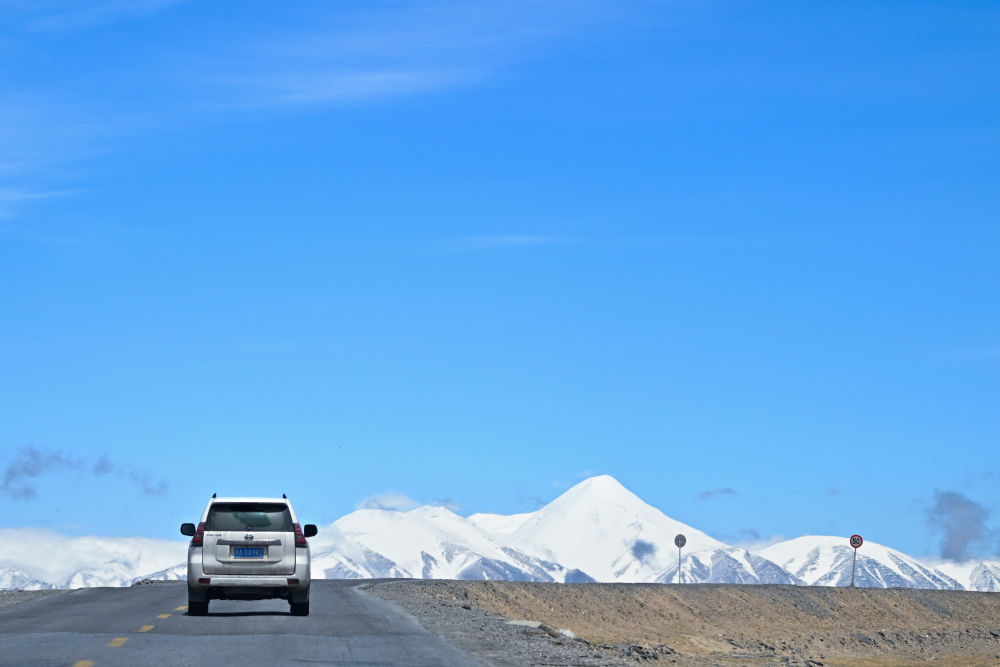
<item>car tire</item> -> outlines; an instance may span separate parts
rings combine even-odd
[[[201,601],[189,599],[188,606],[188,614],[192,616],[201,616],[207,614],[209,603],[206,599]]]
[[[309,601],[308,599],[303,602],[290,602],[290,611],[292,615],[299,616],[309,616]]]

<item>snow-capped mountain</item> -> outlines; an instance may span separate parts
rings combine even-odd
[[[946,561],[933,564],[935,569],[957,580],[962,588],[969,590],[992,592],[1000,592],[1000,560],[984,560],[980,561],[972,560],[959,563]]]
[[[809,585],[845,586],[850,584],[854,551],[845,537],[821,536],[804,536],[772,545],[760,551],[760,555],[779,564],[783,568]],[[953,589],[959,586],[955,578],[928,566],[901,552],[867,540],[858,550],[854,585],[861,587],[898,587]]]
[[[558,563],[542,561],[499,543],[471,521],[441,507],[422,507],[406,512],[383,510],[359,510],[340,519],[313,541],[313,572],[329,578],[391,577],[465,579],[496,579],[559,582],[584,579]]]
[[[728,545],[651,507],[610,476],[599,476],[584,480],[538,511],[513,515],[477,514],[465,518],[443,507],[422,507],[408,511],[358,510],[323,528],[311,541],[314,578],[365,578],[382,577],[523,580],[550,582],[674,582],[678,581],[675,534],[686,535],[681,574],[683,583],[774,583],[841,586],[850,584],[852,552],[846,537],[808,536],[782,542],[755,552]],[[140,579],[185,580],[187,541],[134,538],[67,537],[35,529],[0,529],[0,588],[65,588],[99,586],[126,586]],[[866,587],[962,588],[1000,592],[1000,561],[971,561],[967,563],[924,563],[888,547],[867,540],[858,552],[856,585]]]
[[[0,568],[0,590],[12,589],[29,590],[49,589],[54,587],[52,584],[32,578],[31,576],[24,571],[12,568]]]
[[[102,586],[125,586],[144,574],[173,566],[186,560],[187,542],[141,538],[67,537],[48,531],[33,529],[0,529],[0,544],[4,545],[0,555],[0,588],[72,588]],[[10,576],[9,586],[6,576]]]
[[[181,563],[165,569],[155,572],[137,576],[130,580],[128,585],[144,579],[168,581],[186,581],[187,577],[187,563]]]
[[[751,583],[798,583],[795,578],[760,556],[732,547],[671,518],[647,504],[608,475],[586,479],[537,512],[513,515],[478,514],[465,518],[441,507],[424,507],[405,512],[382,510],[360,510],[341,518],[314,540],[314,575],[333,578],[392,577],[527,580],[557,582],[634,582],[667,581],[676,567],[674,537],[681,532],[688,538],[684,553],[694,553],[690,575],[699,581],[727,581]]]
[[[678,578],[678,564],[675,559],[671,566],[654,579],[654,583],[725,583],[748,584],[783,584],[802,585],[802,581],[775,563],[761,556],[736,547],[703,550],[683,556],[680,566],[681,574]]]
[[[670,567],[676,567],[675,535],[683,533],[688,540],[684,550],[689,553],[729,546],[696,529],[673,519],[643,501],[610,476],[604,475],[588,479],[576,485],[548,505],[526,517],[516,529],[502,537],[514,548],[543,560],[558,563],[584,572],[599,581],[618,582],[639,582],[652,581]]]

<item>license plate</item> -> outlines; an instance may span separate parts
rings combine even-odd
[[[238,559],[247,558],[264,558],[264,547],[234,547],[233,557]]]

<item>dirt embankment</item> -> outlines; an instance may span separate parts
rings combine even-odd
[[[1000,594],[956,591],[811,587],[764,585],[678,585],[556,584],[451,581],[447,582],[402,582],[373,586],[407,587],[384,595],[408,607],[421,607],[420,600],[454,610],[454,615],[474,610],[492,613],[500,624],[512,618],[537,621],[554,630],[567,629],[578,639],[572,647],[607,656],[609,663],[620,659],[694,665],[1000,665]],[[462,634],[462,626],[440,614],[429,616],[420,619],[432,628],[456,638]],[[569,640],[552,631],[549,639],[563,647]],[[514,633],[530,631],[530,626],[509,626]],[[480,618],[479,631],[488,630]]]

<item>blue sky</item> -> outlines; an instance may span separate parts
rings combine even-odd
[[[853,532],[915,555],[938,555],[942,539],[960,532],[969,555],[1000,554],[998,510],[1000,409],[1000,7],[988,2],[442,2],[303,3],[53,0],[29,5],[0,1],[0,451],[5,527],[44,526],[67,534],[174,536],[212,494],[289,494],[307,520],[326,523],[385,493],[450,505],[462,513],[530,511],[590,474],[607,473],[673,517],[730,542]]]

